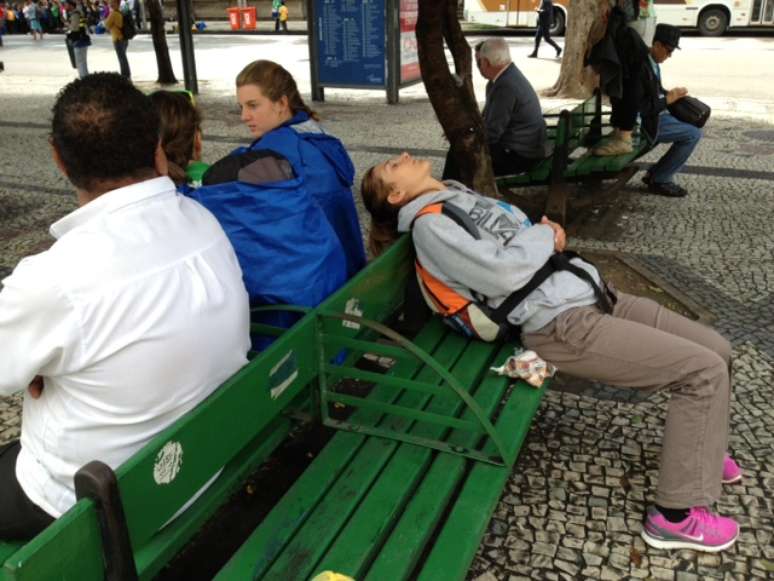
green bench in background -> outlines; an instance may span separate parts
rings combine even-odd
[[[309,313],[202,404],[155,439],[115,472],[97,464],[86,466],[76,478],[81,498],[70,511],[25,546],[2,545],[6,551],[0,579],[150,579],[182,548],[207,519],[286,436],[292,423],[288,412],[309,411],[337,432],[218,574],[217,580],[275,579],[304,581],[324,570],[334,570],[362,580],[436,579],[445,581],[464,578],[514,463],[544,391],[489,373],[489,367],[502,362],[515,347],[472,341],[451,331],[437,319],[431,319],[411,341],[391,330],[401,310],[406,279],[413,275],[413,250],[406,236],[331,297]],[[180,517],[163,526],[221,467],[225,468],[212,485]],[[365,356],[391,362],[383,374],[361,369],[354,365]]]
[[[602,110],[601,94],[597,90],[594,95],[571,110],[564,109],[560,114],[545,114],[545,118],[557,118],[556,124],[548,126],[548,138],[554,147],[553,154],[530,171],[522,174],[498,177],[496,181],[499,190],[545,184],[550,186],[545,211],[546,215],[562,224],[566,224],[566,209],[569,183],[578,182],[600,186],[602,180],[616,180],[605,190],[611,192],[625,185],[639,168],[633,162],[650,149],[650,145],[641,133],[636,133],[633,140],[633,152],[624,155],[599,157],[591,155],[590,148],[603,143],[609,138],[602,132],[611,126],[602,119],[610,114]],[[574,157],[575,153],[585,149],[582,154]]]

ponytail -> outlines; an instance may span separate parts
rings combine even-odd
[[[201,131],[202,116],[199,110],[192,102],[190,97],[185,93],[161,90],[149,95],[160,117],[160,141],[167,158],[169,167],[169,176],[178,186],[185,183],[187,178],[185,169],[193,158],[197,136]]]
[[[399,208],[390,204],[387,199],[391,191],[388,185],[375,174],[375,165],[366,172],[361,182],[361,196],[365,206],[371,217],[371,224],[369,230],[367,244],[369,252],[375,257],[379,256],[393,243],[399,238],[398,225],[398,214]]]

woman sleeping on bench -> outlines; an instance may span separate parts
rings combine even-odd
[[[670,389],[671,397],[667,414],[655,506],[648,510],[641,536],[649,545],[659,548],[686,548],[716,553],[731,546],[740,534],[736,521],[713,513],[709,508],[721,495],[721,484],[741,480],[741,469],[726,452],[729,422],[730,378],[730,344],[714,330],[671,311],[648,299],[625,294],[607,286],[594,266],[576,257],[568,261],[573,266],[554,271],[507,314],[507,322],[520,328],[522,343],[567,374],[639,390]],[[517,289],[524,287],[550,259],[565,250],[566,238],[563,228],[544,217],[539,224],[533,224],[519,208],[481,195],[454,181],[441,182],[431,177],[429,161],[414,159],[406,153],[370,168],[362,180],[361,194],[372,219],[368,245],[376,256],[402,233],[411,231],[419,265],[437,281],[465,297],[496,308]],[[446,208],[451,206],[462,219],[449,217]],[[474,223],[478,236],[462,223]],[[442,203],[443,211],[424,210]]]

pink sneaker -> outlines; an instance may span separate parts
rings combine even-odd
[[[718,552],[726,549],[733,545],[739,535],[739,526],[733,519],[713,514],[705,507],[695,507],[690,509],[688,517],[679,523],[670,523],[656,508],[649,508],[641,535],[644,541],[652,547],[662,549],[690,549],[708,552]]]
[[[724,458],[723,464],[722,483],[725,484],[732,484],[741,481],[742,477],[742,472],[739,466],[731,457],[727,452]]]

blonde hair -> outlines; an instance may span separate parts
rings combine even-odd
[[[364,175],[361,182],[361,196],[365,206],[371,217],[371,224],[369,230],[367,244],[369,252],[375,257],[379,256],[393,243],[398,239],[398,217],[399,207],[390,204],[388,197],[392,189],[387,183],[376,175],[376,166],[372,166]]]
[[[295,114],[300,111],[305,111],[313,120],[319,120],[317,113],[307,106],[300,95],[295,81],[291,74],[279,64],[268,60],[257,60],[247,65],[238,75],[236,79],[237,88],[247,85],[255,85],[259,87],[264,95],[273,102],[279,101],[283,96],[287,97],[291,112]]]
[[[196,134],[201,132],[202,116],[199,110],[192,102],[190,96],[182,92],[166,91],[162,90],[151,93],[150,98],[160,117],[160,135],[161,145],[166,155],[169,166],[169,176],[178,186],[186,182],[186,169],[194,155]]]

